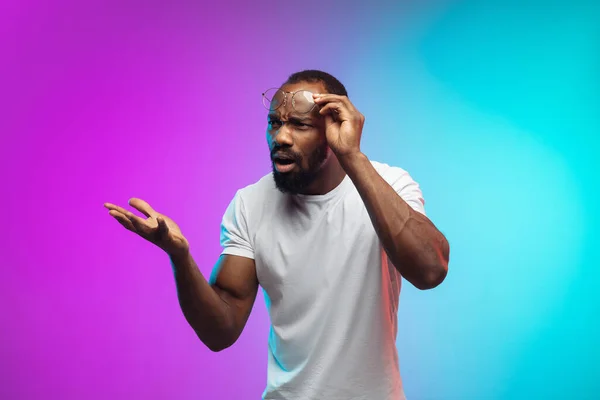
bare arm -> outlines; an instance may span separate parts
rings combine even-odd
[[[220,351],[229,347],[238,339],[247,321],[254,303],[258,289],[258,284],[254,260],[243,257],[228,255],[221,256],[215,266],[210,282],[203,277],[191,255],[188,253],[178,257],[171,257],[177,288],[179,302],[185,318],[203,343],[213,351]]]
[[[447,273],[449,256],[449,244],[443,235],[428,218],[410,207],[380,175],[374,168],[366,156],[361,154],[353,158],[343,159],[344,168],[355,184],[364,202],[376,231],[390,259],[402,275],[418,289],[429,289],[437,286],[444,280]]]
[[[444,280],[447,273],[449,253],[449,245],[445,238],[428,218],[412,209],[379,174],[368,159],[360,150],[360,142],[365,118],[345,96],[330,94],[314,94],[314,99],[320,108],[319,113],[324,116],[326,128],[325,133],[329,146],[335,154],[342,167],[354,183],[365,205],[376,232],[389,258],[402,275],[418,289],[428,289],[437,286]]]
[[[203,343],[213,351],[220,351],[232,345],[239,337],[246,323],[254,302],[258,288],[254,259],[228,255],[220,257],[214,269],[213,277],[210,283],[204,278],[190,254],[188,242],[175,222],[168,217],[155,211],[149,204],[140,199],[131,199],[129,204],[145,215],[144,219],[121,207],[110,203],[104,203],[110,215],[126,228],[158,246],[168,254],[172,263],[180,306],[186,319]]]

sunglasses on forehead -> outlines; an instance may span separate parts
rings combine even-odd
[[[292,107],[296,112],[304,114],[311,112],[316,105],[314,101],[312,92],[305,90],[301,90],[294,92],[286,92],[279,88],[270,88],[262,94],[263,104],[266,109],[270,111],[274,111],[286,105],[288,101],[291,102]]]

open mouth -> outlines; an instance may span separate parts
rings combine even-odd
[[[292,157],[282,156],[277,155],[273,157],[273,161],[274,165],[278,171],[282,173],[291,171],[294,167],[295,165],[295,161]]]
[[[274,162],[277,164],[284,165],[288,165],[293,164],[295,163],[293,159],[283,158],[276,158],[278,157],[274,158]]]

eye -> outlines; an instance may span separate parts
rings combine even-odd
[[[277,127],[282,125],[280,124],[282,124],[280,120],[273,118],[269,118],[268,121],[268,125],[271,127]]]
[[[311,127],[311,125],[298,121],[293,121],[293,120],[289,122],[295,127],[301,129],[307,129]]]

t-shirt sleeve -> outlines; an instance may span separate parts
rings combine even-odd
[[[238,191],[228,206],[224,214],[221,225],[220,242],[223,249],[221,255],[234,255],[254,259],[254,251],[251,244],[247,221],[247,217],[244,206],[243,199]]]
[[[401,197],[408,204],[416,211],[426,216],[425,209],[425,200],[419,185],[409,174],[409,173],[399,168],[392,167],[388,181],[393,188]]]

